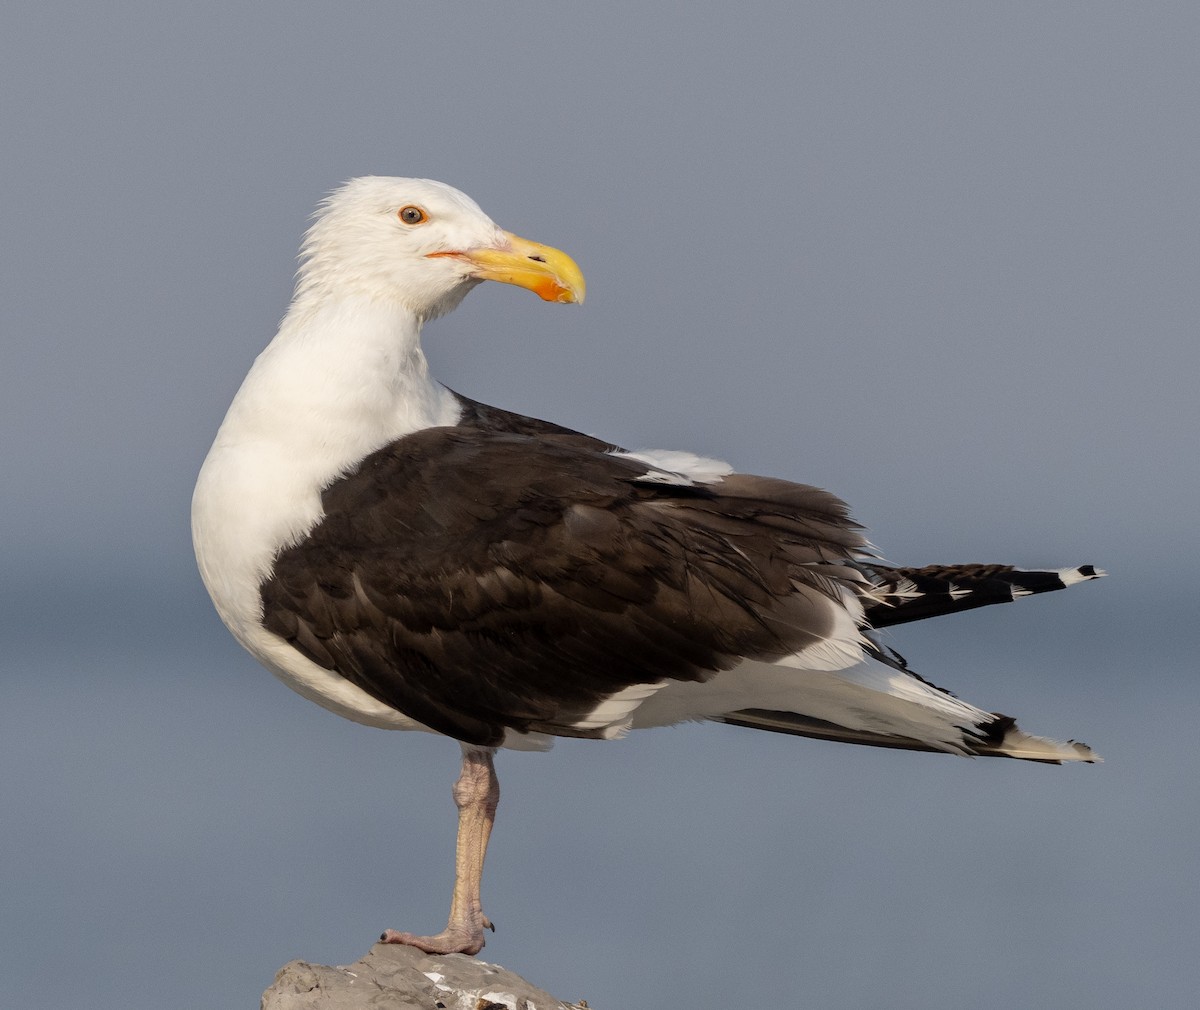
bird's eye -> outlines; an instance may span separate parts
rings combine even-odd
[[[423,223],[428,220],[428,216],[422,208],[414,205],[409,205],[399,209],[398,216],[402,222],[408,225],[415,225]]]

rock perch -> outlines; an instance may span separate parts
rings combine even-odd
[[[579,1010],[587,1007],[586,1001],[566,1004],[508,970],[462,954],[428,955],[412,947],[377,943],[366,956],[350,966],[324,966],[294,960],[283,967],[262,997],[261,1010],[433,1010]]]

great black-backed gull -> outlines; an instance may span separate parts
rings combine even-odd
[[[492,760],[496,747],[546,748],[555,736],[610,739],[633,729],[704,719],[860,744],[1049,762],[1096,760],[1086,745],[1028,736],[1009,718],[971,706],[919,677],[877,638],[874,629],[1056,589],[1103,574],[1090,567],[1030,572],[996,564],[899,568],[877,561],[842,501],[818,488],[734,472],[727,464],[683,452],[631,452],[567,428],[486,405],[453,392],[431,377],[419,342],[423,323],[452,310],[483,279],[529,287],[547,301],[582,302],[584,278],[568,255],[502,231],[464,193],[428,180],[369,177],[351,181],[327,198],[305,240],[295,296],[276,336],[255,362],[225,417],[200,474],[193,501],[193,534],[200,571],[221,618],[250,653],[294,690],[342,716],[373,727],[435,731],[460,741],[464,763],[453,793],[460,812],[456,878],[448,926],[434,937],[387,931],[383,938],[434,952],[479,952],[485,941],[479,882],[499,791]]]

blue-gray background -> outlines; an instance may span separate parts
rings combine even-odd
[[[193,570],[186,522],[192,480],[231,394],[287,304],[298,238],[318,197],[348,176],[371,173],[435,176],[468,191],[505,227],[571,251],[591,285],[583,310],[548,307],[519,290],[487,285],[426,335],[436,373],[462,392],[640,447],[688,448],[842,493],[891,560],[1103,564],[1113,577],[1058,596],[896,632],[892,642],[931,678],[1040,732],[1089,740],[1108,763],[1063,769],[858,749],[703,725],[654,732],[611,745],[563,742],[549,755],[501,755],[504,796],[485,883],[485,905],[500,927],[485,955],[594,1007],[1169,1007],[1190,1005],[1199,989],[1195,619],[1200,70],[1200,10],[1182,3],[507,4],[69,3],[8,3],[0,32],[4,268],[0,271],[3,639],[0,714],[0,979],[10,1007],[250,1008],[285,960],[353,961],[383,927],[439,929],[448,903],[457,747],[439,738],[372,731],[337,719],[287,691],[244,655],[217,622]]]

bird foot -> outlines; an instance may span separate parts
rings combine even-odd
[[[380,936],[380,942],[412,946],[428,954],[440,954],[461,953],[474,956],[479,953],[485,945],[483,927],[494,930],[492,924],[485,918],[480,927],[473,929],[467,927],[447,928],[437,935],[431,936],[420,936],[388,929]]]

